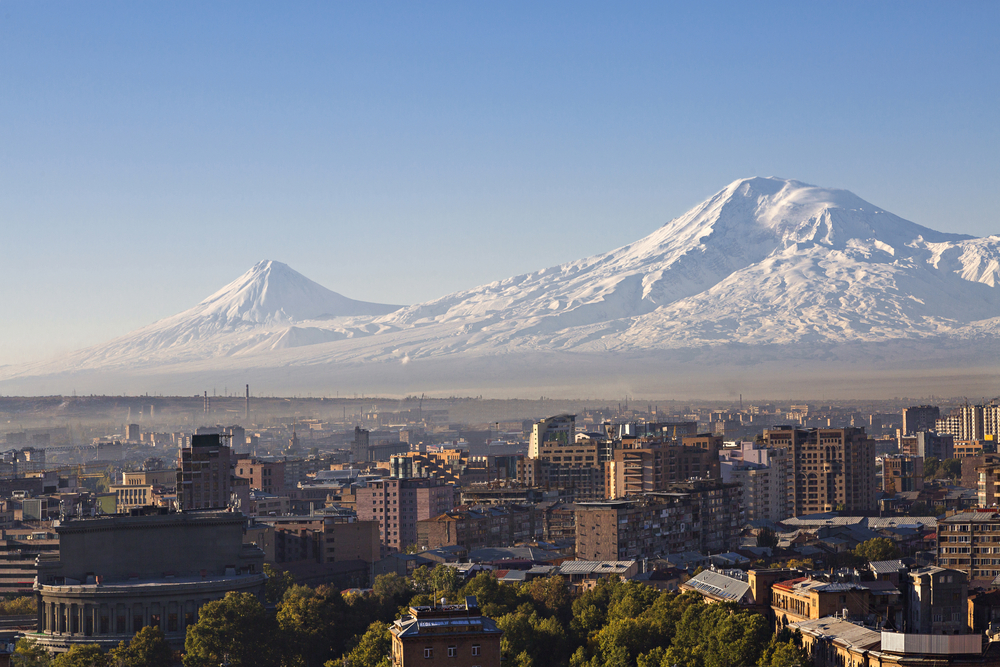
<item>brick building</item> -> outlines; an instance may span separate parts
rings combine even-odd
[[[428,607],[410,607],[409,614],[394,622],[390,629],[392,636],[391,658],[393,667],[434,667],[441,664],[450,667],[501,667],[501,644],[502,632],[493,620],[481,614],[474,596],[467,598],[464,605],[447,605]]]
[[[250,456],[241,456],[236,460],[235,476],[250,480],[250,488],[281,496],[285,488],[285,461],[268,461]]]
[[[625,560],[635,558],[649,558],[688,551],[720,553],[734,549],[743,523],[743,514],[740,504],[740,490],[738,484],[724,484],[717,480],[671,484],[665,492],[647,494],[628,499],[576,504],[576,558],[588,560]]]
[[[417,521],[444,513],[455,506],[456,488],[437,479],[415,478],[405,479],[383,478],[356,490],[356,507],[358,518],[364,521],[375,521],[379,526],[384,555],[402,550],[417,542]]]
[[[532,540],[537,532],[534,507],[512,505],[453,510],[417,522],[417,546],[427,549],[434,549],[446,546],[462,546],[468,551],[489,547],[505,547]]]

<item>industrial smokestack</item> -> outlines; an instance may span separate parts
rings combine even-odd
[[[247,383],[246,387],[245,400],[245,420],[248,421],[250,416],[250,397],[249,386]]]

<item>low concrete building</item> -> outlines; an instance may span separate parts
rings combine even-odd
[[[733,602],[745,606],[750,606],[756,604],[750,585],[747,581],[709,570],[705,570],[678,586],[682,592],[695,592],[702,596],[708,603],[721,602]]]
[[[61,522],[55,528],[60,541],[58,558],[40,558],[34,588],[38,600],[36,641],[50,651],[65,651],[74,645],[96,643],[107,649],[129,639],[144,626],[158,626],[176,649],[183,646],[186,629],[197,621],[199,608],[208,601],[222,598],[230,591],[249,592],[262,597],[266,578],[263,572],[264,553],[256,545],[242,543],[245,518],[239,513],[212,511],[195,511],[182,513],[76,519]]]
[[[481,615],[475,596],[467,598],[464,605],[451,605],[410,607],[409,614],[396,621],[390,629],[392,636],[391,658],[393,667],[402,667],[446,665],[450,667],[501,667],[501,644],[502,632],[493,620]]]

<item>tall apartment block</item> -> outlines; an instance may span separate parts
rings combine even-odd
[[[575,415],[563,414],[540,420],[533,425],[529,443],[529,450],[528,454],[530,458],[540,458],[541,448],[544,443],[550,442],[560,444],[574,443],[576,434],[575,423]]]
[[[369,431],[356,426],[355,429],[351,452],[353,461],[358,462],[367,462],[369,459]]]
[[[669,484],[697,478],[702,479],[718,479],[720,475],[718,453],[722,440],[721,435],[685,435],[678,441],[623,439],[621,447],[613,452],[613,460],[609,462],[608,483],[608,497],[621,498],[644,493],[663,491]]]
[[[269,461],[250,456],[240,456],[236,463],[234,476],[250,480],[250,489],[259,490],[269,494],[282,495],[285,490],[285,461]]]
[[[936,426],[936,422],[940,417],[940,409],[936,406],[924,405],[904,408],[902,414],[902,431],[903,435],[912,435],[919,432],[935,430]]]
[[[669,485],[667,492],[648,494],[630,499],[576,504],[576,558],[588,560],[625,560],[637,558],[649,558],[687,551],[718,553],[733,549],[743,524],[739,485],[712,480]]]
[[[913,456],[902,454],[888,455],[883,458],[883,490],[888,493],[920,491],[924,488],[923,465],[923,458],[919,456]]]
[[[817,429],[801,429],[785,426],[764,431],[764,439],[768,446],[788,449],[791,465],[790,491],[793,513],[797,515],[834,511],[840,507],[849,512],[863,513],[875,510],[877,497],[874,441],[867,437],[863,428]]]
[[[953,435],[956,440],[997,440],[1000,436],[1000,404],[995,400],[988,404],[980,405],[974,405],[966,404],[955,409],[947,416],[936,421],[936,429],[938,433]]]
[[[769,448],[758,442],[741,442],[733,446],[726,447],[719,451],[721,479],[727,483],[739,483],[742,489],[742,503],[747,521],[765,520],[778,522],[793,516],[793,506],[789,492],[791,462],[788,450],[781,448]]]
[[[231,492],[230,473],[231,449],[222,443],[219,434],[192,435],[190,445],[179,450],[176,492],[178,508],[183,510],[215,508],[223,508],[228,506]]]
[[[437,516],[452,509],[455,505],[455,487],[440,480],[431,478],[385,478],[371,483],[367,486],[356,491],[356,509],[358,518],[363,521],[375,521],[379,524],[380,534],[384,555],[400,551],[417,542],[417,521]]]

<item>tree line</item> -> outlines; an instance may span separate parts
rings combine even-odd
[[[371,594],[344,594],[329,586],[308,587],[295,584],[291,577],[275,571],[268,581],[265,597],[277,612],[270,611],[255,595],[235,592],[201,607],[198,622],[188,629],[182,661],[184,667],[215,667],[224,663],[236,667],[390,667],[391,623],[411,606],[429,605],[442,597],[453,601],[476,595],[481,611],[504,631],[501,647],[505,666],[514,667],[804,667],[810,663],[799,638],[785,631],[776,636],[765,616],[728,603],[706,604],[698,594],[663,592],[637,582],[603,579],[592,589],[572,595],[562,576],[540,578],[521,584],[501,583],[491,572],[480,573],[465,583],[451,566],[420,567],[408,578],[392,574],[377,577]],[[23,667],[170,667],[173,657],[160,630],[146,627],[131,640],[103,655],[96,645],[80,646],[52,659],[30,640],[19,641],[14,663]]]

